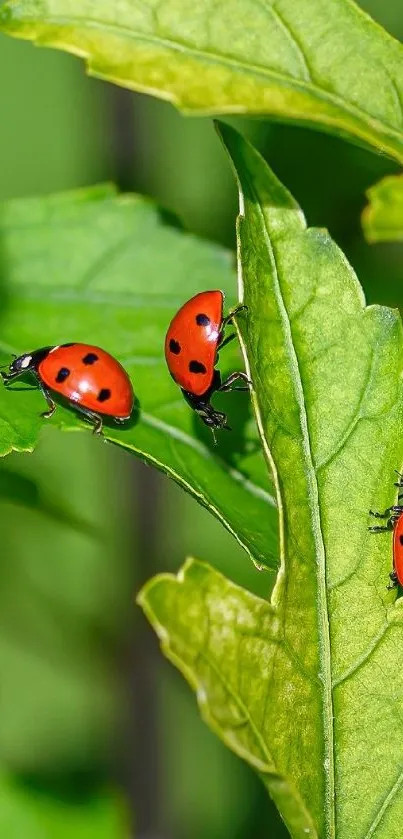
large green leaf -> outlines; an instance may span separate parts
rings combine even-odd
[[[2,8],[0,25],[7,33],[66,50],[86,58],[90,73],[131,88],[169,99],[186,111],[269,114],[282,119],[300,120],[312,126],[360,140],[403,161],[403,48],[350,0],[223,0],[206,0],[198,4],[185,0],[121,0],[118,5],[102,0],[95,4],[89,0],[8,0]]]
[[[403,176],[387,176],[368,190],[367,195],[369,202],[362,215],[362,222],[365,235],[368,242],[373,243],[388,241],[403,241]]]
[[[191,562],[176,578],[166,574],[148,583],[139,600],[156,628],[166,652],[195,687],[205,718],[228,744],[259,771],[294,837],[325,837],[329,839],[399,839],[403,809],[401,756],[403,671],[402,603],[385,590],[391,565],[390,536],[368,534],[368,508],[384,508],[393,501],[394,471],[403,461],[402,332],[398,313],[376,306],[366,308],[362,291],[348,262],[324,230],[308,229],[301,211],[255,150],[226,125],[221,132],[240,181],[241,211],[238,229],[241,293],[250,311],[242,332],[248,366],[254,383],[256,416],[268,458],[273,460],[278,492],[282,552],[281,567],[270,605],[229,582],[207,566]]]
[[[167,326],[176,309],[197,290],[218,287],[235,294],[233,255],[165,223],[151,202],[130,195],[117,196],[112,188],[101,187],[68,194],[4,204],[0,214],[0,270],[3,281],[3,314],[0,324],[0,347],[5,362],[11,351],[19,353],[41,346],[79,340],[103,346],[119,358],[130,372],[140,408],[130,428],[105,427],[105,438],[130,450],[167,472],[221,519],[258,563],[277,564],[275,509],[253,421],[249,416],[248,394],[228,394],[220,401],[230,415],[233,432],[221,435],[217,448],[209,431],[185,403],[166,368],[163,346]],[[0,453],[32,450],[45,423],[38,415],[45,405],[38,390],[17,382],[7,389],[0,385]],[[53,422],[65,429],[85,428],[85,423],[70,410],[59,407]],[[241,361],[236,347],[222,352],[222,370],[235,369]]]

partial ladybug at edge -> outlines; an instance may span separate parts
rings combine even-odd
[[[48,405],[48,410],[41,415],[47,419],[53,415],[57,407],[51,395],[51,391],[59,394],[68,400],[69,404],[86,417],[94,425],[93,432],[101,435],[103,424],[102,416],[107,416],[119,423],[127,421],[131,417],[134,401],[134,394],[130,379],[121,364],[111,355],[99,347],[81,343],[66,343],[66,344],[41,348],[15,358],[9,366],[7,374],[2,371],[1,375],[6,384],[26,373],[32,373]]]
[[[393,558],[393,569],[389,574],[391,582],[388,586],[389,589],[395,588],[398,584],[403,587],[403,474],[396,472],[400,479],[394,484],[398,489],[398,493],[397,504],[393,505],[382,512],[369,511],[370,516],[380,519],[388,519],[385,525],[368,527],[372,533],[393,532],[393,546],[392,550]]]
[[[165,357],[171,376],[180,387],[187,402],[199,415],[205,424],[212,429],[229,429],[226,413],[215,410],[211,403],[212,396],[218,391],[241,390],[248,390],[251,384],[245,372],[234,372],[223,382],[219,371],[215,366],[218,361],[218,350],[221,349],[235,337],[235,332],[225,338],[225,329],[239,312],[246,309],[246,305],[240,305],[223,318],[224,293],[219,290],[200,292],[186,302],[179,310],[171,322],[165,340]],[[238,380],[244,381],[244,385],[237,387],[231,387]]]

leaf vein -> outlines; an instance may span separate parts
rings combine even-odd
[[[315,468],[317,472],[330,464],[345,446],[349,438],[350,438],[359,422],[362,417],[361,413],[368,391],[369,386],[372,380],[375,358],[374,349],[371,348],[370,362],[368,366],[367,378],[364,386],[361,391],[359,400],[351,421],[344,433],[336,444],[331,452],[322,460],[320,460],[316,463]]]
[[[364,838],[365,839],[371,839],[380,823],[386,811],[391,804],[403,783],[403,769],[394,784],[384,798],[382,803],[378,810],[372,823]]]
[[[288,21],[286,22],[273,1],[270,7],[265,5],[260,0],[259,5],[268,15],[271,14],[275,19],[281,29],[286,35],[295,52],[299,59],[302,72],[306,81],[314,82],[313,75],[308,64],[303,48],[294,32],[293,31]]]
[[[371,643],[367,649],[346,671],[333,681],[333,689],[334,689],[346,681],[362,667],[366,663],[382,641],[386,633],[391,626],[391,624],[387,623],[382,626],[378,634],[374,636]]]

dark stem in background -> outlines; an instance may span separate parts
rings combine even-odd
[[[107,123],[109,128],[110,146],[114,172],[114,180],[121,191],[129,191],[134,189],[134,183],[135,171],[141,163],[139,159],[139,145],[136,141],[135,122],[135,95],[120,87],[108,84],[106,88],[106,95],[109,101],[109,107],[107,111]]]
[[[131,637],[127,639],[127,654],[123,676],[127,691],[129,712],[123,747],[123,782],[133,813],[134,828],[132,832],[136,839],[155,839],[162,836],[162,824],[161,805],[162,801],[158,701],[158,687],[159,653],[157,639],[134,602],[134,593],[157,571],[159,549],[158,530],[161,495],[159,477],[154,470],[131,458],[126,458],[129,495],[125,510],[128,520],[130,561],[133,572],[132,606],[134,614]],[[109,100],[108,123],[115,173],[115,182],[122,191],[132,190],[137,168],[141,171],[141,148],[137,142],[135,129],[136,95],[116,86],[106,85],[106,95]]]
[[[162,836],[162,799],[160,754],[161,744],[158,707],[159,689],[160,654],[157,640],[141,612],[137,608],[134,623],[134,630],[129,647],[126,678],[129,702],[129,711],[126,759],[126,789],[134,811],[135,839],[155,839]],[[136,568],[136,590],[158,570],[158,554],[160,550],[159,531],[158,527],[161,497],[159,477],[152,468],[136,461],[129,464],[130,476],[131,520],[133,524],[133,564]]]

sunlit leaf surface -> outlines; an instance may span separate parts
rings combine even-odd
[[[143,91],[172,101],[184,110],[197,112],[267,114],[283,119],[299,120],[313,127],[358,140],[403,160],[403,48],[350,0],[209,0],[197,4],[184,0],[122,0],[118,3],[100,0],[95,4],[90,0],[7,0],[0,10],[0,27],[12,35],[69,51],[86,59],[91,73],[135,90]]]

